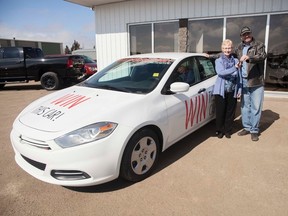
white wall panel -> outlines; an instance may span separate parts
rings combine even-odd
[[[233,14],[239,14],[239,0],[231,0],[231,2],[230,11],[225,14],[230,14],[228,13]],[[223,15],[223,10],[222,13]],[[219,15],[221,15],[220,13]],[[222,1],[223,3],[223,0]]]
[[[94,8],[96,22],[96,44],[98,65],[100,69],[118,58],[128,55],[128,44],[129,36],[127,30],[128,24],[174,20],[182,18],[195,19],[201,18],[218,17],[243,15],[264,14],[275,12],[288,11],[288,0],[140,0],[134,0],[117,3],[102,5]]]

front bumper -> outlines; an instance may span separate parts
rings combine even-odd
[[[119,172],[122,155],[127,142],[127,137],[123,134],[129,134],[128,128],[118,128],[110,136],[100,140],[91,143],[65,149],[59,148],[54,142],[48,141],[44,146],[39,146],[29,140],[28,140],[14,128],[11,132],[10,137],[15,154],[15,159],[18,165],[29,174],[40,180],[48,183],[66,186],[88,186],[100,184],[111,181],[119,176]]]

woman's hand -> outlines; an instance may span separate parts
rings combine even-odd
[[[237,68],[241,68],[242,64],[243,63],[239,61],[235,66]]]

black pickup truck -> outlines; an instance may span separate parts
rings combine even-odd
[[[84,63],[83,58],[79,55],[66,56],[64,55],[61,57],[45,57],[41,49],[40,48],[22,47],[0,47],[0,90],[6,85],[4,84],[19,82],[28,82],[32,80],[36,81],[40,81],[42,87],[47,90],[56,90],[68,85],[82,81],[85,76]]]

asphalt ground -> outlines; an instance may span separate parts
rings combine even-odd
[[[34,82],[27,84],[7,85],[0,93],[0,196],[0,215],[7,216],[62,215],[131,216],[161,215],[170,216],[251,216],[288,216],[288,210],[288,113],[288,99],[265,97],[264,105],[260,127],[261,131],[260,140],[252,143],[250,136],[239,137],[236,133],[241,130],[240,114],[238,108],[234,126],[235,126],[231,139],[214,137],[214,122],[210,123],[177,143],[161,155],[159,163],[153,175],[143,181],[134,184],[118,179],[112,182],[97,186],[81,188],[69,188],[50,184],[37,180],[25,172],[16,164],[9,136],[14,119],[23,108],[37,98],[52,93],[42,89],[39,84]]]

